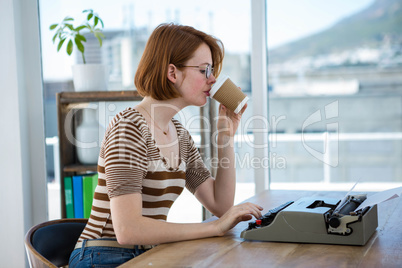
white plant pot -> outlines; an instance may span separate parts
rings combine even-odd
[[[76,128],[76,146],[77,156],[80,163],[85,164],[96,164],[98,160],[100,148],[99,145],[99,125],[96,114],[97,112],[95,109],[87,108],[82,110],[82,115],[83,115],[81,124]]]
[[[108,85],[109,75],[107,66],[103,64],[77,64],[72,66],[73,80],[75,91],[105,91],[108,89]]]

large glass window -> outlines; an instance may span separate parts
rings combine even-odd
[[[161,23],[172,22],[192,26],[215,36],[222,40],[225,46],[225,58],[223,72],[231,77],[247,94],[251,95],[250,74],[250,2],[238,0],[232,1],[213,1],[209,0],[198,2],[180,0],[162,1],[117,0],[112,2],[104,0],[99,1],[87,0],[39,0],[40,6],[40,15],[44,88],[45,94],[46,132],[48,145],[47,150],[47,166],[49,177],[49,192],[50,218],[57,218],[58,191],[59,183],[55,178],[57,174],[57,156],[52,152],[57,144],[57,139],[53,139],[57,134],[57,126],[55,93],[62,91],[73,91],[71,65],[81,62],[81,57],[75,47],[71,57],[67,56],[65,44],[58,53],[57,46],[51,42],[54,31],[49,31],[49,26],[54,23],[58,23],[66,16],[74,17],[77,23],[82,22],[85,18],[81,11],[92,8],[103,20],[105,38],[101,49],[96,45],[97,41],[87,38],[86,57],[88,63],[106,63],[110,69],[109,90],[134,90],[133,78],[148,37],[154,28]],[[241,135],[245,134],[240,126],[236,146],[237,161],[243,165],[238,165],[238,183],[236,197],[236,202],[241,201],[254,194],[252,169],[244,161],[244,156],[253,152],[251,146],[242,143]],[[184,222],[200,221],[202,216],[201,207],[189,192],[185,191],[173,206],[168,220]],[[196,142],[200,142],[199,124],[194,122],[193,118],[199,117],[200,110],[194,106],[185,109],[178,119],[188,127]],[[250,116],[252,109],[250,101],[244,122]],[[117,112],[126,107],[120,106],[113,110]],[[101,124],[106,125],[106,121]]]
[[[270,146],[270,153],[279,165],[271,165],[271,189],[293,189],[348,190],[356,181],[360,190],[374,191],[400,186],[402,182],[402,169],[400,163],[402,156],[402,29],[401,21],[402,11],[400,1],[391,0],[383,1],[365,0],[353,1],[330,1],[308,0],[298,1],[280,0],[267,0],[267,22],[269,93],[269,116],[271,121]]]

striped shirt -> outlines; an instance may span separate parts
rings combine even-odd
[[[78,241],[85,239],[110,238],[115,238],[110,208],[110,198],[131,193],[142,193],[142,215],[148,217],[159,220],[166,221],[169,210],[173,203],[185,187],[194,194],[198,186],[211,176],[209,171],[204,164],[198,151],[189,133],[178,120],[172,119],[177,131],[179,147],[179,164],[177,168],[170,167],[158,148],[146,122],[143,116],[136,109],[128,108],[115,116],[107,128],[106,133],[102,142],[98,162],[98,184],[95,191],[90,218]]]

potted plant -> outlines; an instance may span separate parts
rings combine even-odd
[[[56,31],[52,39],[53,43],[57,42],[57,51],[60,51],[64,44],[66,44],[66,51],[68,55],[71,55],[75,47],[81,53],[83,64],[76,64],[72,66],[74,87],[76,91],[86,91],[107,90],[108,78],[108,74],[107,67],[103,64],[87,64],[84,53],[85,49],[86,38],[82,33],[86,31],[94,35],[99,42],[100,48],[102,45],[102,39],[105,37],[101,30],[104,28],[104,24],[101,18],[91,9],[87,9],[82,12],[86,15],[86,21],[76,27],[73,26],[74,19],[68,16],[63,19],[59,24],[52,24],[49,29]]]

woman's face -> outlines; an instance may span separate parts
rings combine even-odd
[[[200,66],[200,68],[194,67],[186,67],[179,71],[179,77],[181,77],[176,85],[177,89],[182,96],[183,101],[185,106],[191,105],[202,106],[206,104],[208,98],[212,85],[217,81],[212,73],[209,78],[206,78],[205,72],[205,68],[207,64],[212,65],[212,57],[210,48],[204,42],[195,52],[192,58],[187,62],[186,62],[185,66]]]

